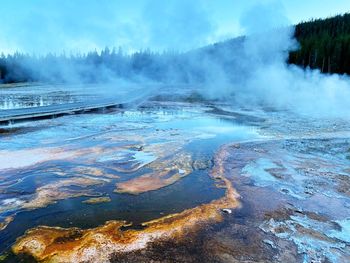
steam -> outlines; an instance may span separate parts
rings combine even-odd
[[[171,49],[184,50],[208,44],[208,38],[212,36],[216,29],[203,0],[170,0],[166,1],[156,0],[135,0],[131,2],[123,1],[97,0],[77,0],[73,1],[67,0],[35,0],[31,1],[15,0],[3,0],[1,4],[2,17],[1,15],[2,27],[0,33],[0,51],[5,53],[22,52],[43,55],[49,53],[60,53],[64,51],[70,53],[87,52],[95,50],[99,51],[107,47],[121,47],[128,53],[148,48],[159,51]]]
[[[241,87],[237,93],[237,100],[246,103],[256,103],[293,111],[303,115],[308,115],[316,117],[333,117],[350,118],[350,79],[346,76],[321,74],[320,71],[308,69],[305,70],[294,65],[287,65],[288,51],[298,48],[298,44],[294,37],[294,28],[290,27],[280,27],[280,29],[276,29],[276,25],[284,26],[286,21],[282,7],[271,6],[258,6],[249,11],[247,17],[253,18],[249,20],[242,19],[243,27],[255,30],[246,33],[251,33],[244,43],[244,61],[241,61],[242,65],[248,61],[249,65],[253,65],[250,71],[249,76],[246,80],[242,80]],[[259,30],[260,32],[256,31],[262,24],[265,31]],[[266,28],[271,28],[267,32]]]
[[[209,12],[205,7],[203,1],[170,0],[166,1],[160,0],[150,0],[144,8],[142,19],[146,27],[148,42],[153,44],[152,49],[161,50],[179,50],[177,51],[189,50],[194,47],[202,46],[207,44],[210,37],[216,29],[216,28],[210,17]]]
[[[235,75],[233,79],[222,73],[217,75],[219,80],[216,82],[225,86],[218,85],[214,90],[212,84],[207,85],[211,95],[215,94],[220,98],[229,98],[236,104],[247,106],[267,106],[282,110],[288,110],[303,115],[324,118],[350,118],[350,77],[335,74],[331,75],[321,74],[319,70],[303,69],[297,66],[287,64],[288,52],[298,48],[298,44],[294,37],[294,28],[286,25],[288,21],[283,14],[283,8],[275,4],[256,6],[247,12],[241,19],[242,27],[246,29],[247,36],[242,42],[242,51],[240,56],[235,56],[235,61],[229,73]],[[213,70],[217,71],[218,65],[214,62]],[[215,92],[215,89],[220,90],[225,92]]]
[[[80,0],[73,3],[69,1],[55,2],[58,8],[47,7],[43,0],[36,0],[44,4],[32,7],[32,12],[41,14],[33,26],[37,30],[24,30],[12,35],[13,43],[27,45],[27,50],[41,48],[44,52],[48,50],[42,43],[55,50],[65,49],[69,47],[87,47],[91,49],[106,45],[115,46],[119,44],[127,46],[132,50],[136,49],[135,43],[143,47],[149,45],[153,49],[159,50],[170,49],[179,49],[180,54],[175,52],[155,53],[150,52],[130,53],[117,52],[105,59],[105,63],[95,62],[104,56],[98,57],[94,52],[84,59],[76,55],[72,59],[64,56],[39,58],[32,56],[21,58],[19,63],[28,75],[32,76],[34,80],[57,81],[57,76],[65,82],[72,83],[108,83],[97,91],[108,96],[120,91],[133,95],[133,86],[143,86],[146,94],[157,93],[162,84],[172,84],[175,90],[177,85],[187,84],[198,87],[201,94],[210,99],[219,99],[228,101],[238,105],[256,107],[273,107],[280,110],[288,110],[304,115],[320,117],[332,117],[350,118],[350,80],[348,76],[322,74],[317,70],[303,69],[286,63],[290,51],[298,48],[298,44],[294,37],[294,29],[284,14],[284,7],[278,2],[271,2],[251,8],[240,19],[241,27],[245,32],[245,36],[199,49],[183,52],[193,47],[208,43],[217,30],[209,11],[205,8],[204,1],[165,1],[141,1],[144,5],[139,5],[139,10],[120,9],[116,2],[111,1],[101,3],[94,0],[85,6]],[[29,20],[28,13],[22,10],[16,19],[9,19],[9,25],[17,24],[16,28]],[[83,14],[79,20],[73,18],[77,15],[72,11],[80,8]],[[11,35],[5,28],[0,36],[2,40]],[[128,16],[123,16],[119,10],[127,12]],[[14,67],[13,74],[17,72],[19,67]],[[52,43],[47,39],[55,39]]]

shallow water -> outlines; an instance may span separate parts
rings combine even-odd
[[[32,86],[20,85],[0,85],[0,110],[4,110],[35,107],[45,106],[57,104],[72,103],[80,101],[85,97],[86,99],[89,95],[81,89],[70,89],[65,86],[61,85],[38,85],[40,84]]]
[[[250,260],[268,262],[346,262],[350,257],[349,229],[350,209],[350,124],[343,120],[325,120],[299,116],[286,112],[268,111],[261,109],[237,109],[228,105],[214,105],[151,101],[138,108],[120,110],[107,113],[75,115],[54,119],[23,123],[5,127],[6,131],[0,134],[0,220],[10,216],[14,218],[0,234],[0,252],[8,251],[15,239],[31,228],[41,225],[52,226],[90,228],[104,224],[108,220],[125,220],[133,223],[132,228],[141,228],[141,223],[203,204],[223,196],[224,190],[216,186],[209,173],[213,165],[213,158],[223,144],[231,144],[224,167],[226,174],[240,195],[242,205],[222,222],[204,229],[196,236],[188,236],[186,241],[177,241],[151,246],[144,251],[125,254],[126,259],[131,262],[148,262],[152,259],[181,261],[238,262]],[[169,167],[170,172],[160,177],[165,180],[154,190],[151,185],[135,192],[127,182],[148,175],[160,174]],[[110,197],[110,203],[87,204],[82,202],[95,196]],[[41,190],[48,201],[43,204],[34,200]],[[166,179],[173,178],[174,174],[179,174],[175,182],[168,183]],[[47,196],[46,188],[58,195]],[[118,255],[114,262],[123,261],[123,255]],[[170,247],[174,248],[165,255],[162,251]]]
[[[165,215],[182,211],[223,196],[223,189],[216,188],[208,175],[209,167],[192,171],[189,175],[170,185],[160,189],[135,195],[113,192],[116,183],[125,181],[139,176],[148,171],[147,164],[164,155],[157,148],[169,147],[169,155],[178,152],[188,152],[196,160],[203,160],[211,162],[214,153],[223,143],[235,141],[236,142],[259,139],[256,128],[221,119],[204,113],[206,108],[202,106],[182,108],[171,106],[159,109],[130,110],[105,114],[89,114],[63,117],[58,119],[38,121],[34,123],[22,123],[17,126],[23,129],[35,125],[36,129],[32,131],[3,135],[0,144],[0,159],[9,161],[2,161],[0,175],[2,182],[0,189],[2,193],[0,202],[5,203],[18,201],[25,202],[34,198],[36,189],[77,176],[84,178],[86,174],[77,174],[74,168],[78,166],[98,167],[120,177],[116,179],[105,178],[103,185],[91,185],[87,187],[91,194],[83,194],[89,196],[99,195],[111,197],[111,202],[92,205],[81,203],[89,197],[64,198],[44,207],[28,210],[16,204],[2,210],[0,214],[3,218],[11,214],[15,219],[0,233],[0,251],[8,249],[25,230],[40,225],[89,228],[98,226],[108,220],[117,219],[130,221],[136,226],[141,223]],[[133,172],[113,172],[113,167],[127,168],[134,162],[145,162],[144,166]],[[72,191],[86,190],[86,187],[69,186]],[[55,153],[59,151],[69,152],[68,157]],[[148,147],[154,146],[156,150],[147,152]],[[16,159],[7,158],[16,152]],[[38,158],[27,158],[33,153]],[[145,148],[141,152],[137,147]],[[79,153],[86,150],[84,154]],[[45,154],[40,155],[44,150]]]

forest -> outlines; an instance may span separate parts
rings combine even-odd
[[[208,70],[208,64],[219,64],[233,79],[240,74],[241,66],[235,67],[242,59],[240,50],[246,37],[239,37],[184,53],[176,52],[167,52],[157,53],[146,50],[128,54],[124,53],[121,48],[105,49],[100,52],[95,51],[84,54],[48,54],[44,56],[40,56],[17,53],[0,56],[0,82],[5,83],[42,81],[47,82],[91,82],[108,81],[120,78],[131,80],[139,80],[145,78],[151,81],[185,83],[194,83],[208,78],[208,74],[215,74],[213,66]],[[325,19],[318,19],[300,23],[295,26],[295,37],[300,45],[298,49],[289,53],[288,63],[299,65],[305,68],[318,69],[323,73],[331,73],[350,74],[350,13]]]
[[[295,36],[300,44],[300,49],[290,53],[289,59],[289,63],[297,64],[305,68],[309,67],[313,69],[320,69],[322,73],[342,73],[350,74],[350,13],[325,19],[319,19],[301,23],[295,26]]]

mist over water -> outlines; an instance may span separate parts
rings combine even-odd
[[[284,15],[282,6],[275,4],[269,5],[259,5],[247,11],[241,18],[242,27],[246,29],[247,35],[242,42],[241,50],[235,50],[240,54],[235,57],[235,62],[229,73],[235,75],[232,79],[223,69],[219,73],[217,63],[206,63],[213,68],[206,69],[210,72],[218,72],[215,76],[215,86],[207,82],[205,93],[212,97],[231,99],[237,104],[244,106],[265,106],[283,110],[288,110],[300,114],[315,117],[338,118],[350,118],[350,79],[347,75],[329,74],[321,74],[320,70],[303,69],[295,65],[287,64],[289,52],[298,49],[299,45],[294,36],[294,27],[288,26],[288,21]]]
[[[240,37],[220,41],[209,2],[223,8],[227,2],[238,3],[244,1],[220,0],[216,4],[211,0],[136,0],[129,4],[122,0],[60,0],[34,0],[29,11],[25,11],[26,4],[13,0],[19,7],[19,15],[0,31],[0,45],[9,26],[14,33],[16,22],[32,21],[11,40],[15,42],[28,38],[28,48],[41,50],[35,54],[17,53],[0,56],[0,209],[0,262],[26,262],[27,258],[39,261],[80,262],[149,262],[156,259],[160,262],[346,262],[350,255],[350,121],[350,75],[325,74],[302,66],[307,65],[301,60],[309,56],[309,67],[323,67],[328,59],[328,72],[350,72],[350,14],[293,26],[287,15],[281,0],[251,0],[249,6],[254,2],[265,2],[247,9],[239,18]],[[342,31],[343,42],[333,41],[333,32]],[[83,50],[68,54],[70,46]],[[125,37],[121,49],[115,40]],[[302,37],[299,32],[306,32],[311,39]],[[344,29],[333,28],[334,21]],[[144,43],[153,44],[146,50]]]
[[[122,92],[132,98],[135,94],[133,87],[138,86],[138,94],[156,95],[163,91],[162,86],[171,85],[174,93],[179,85],[189,85],[189,89],[194,88],[206,98],[223,100],[245,107],[270,107],[280,110],[288,110],[299,114],[316,117],[346,118],[350,117],[350,78],[346,76],[321,74],[318,70],[304,69],[287,63],[289,52],[298,48],[298,44],[294,37],[294,28],[286,17],[283,5],[279,2],[257,5],[247,10],[240,18],[240,26],[244,31],[245,36],[202,48],[184,52],[194,46],[205,45],[213,35],[216,27],[204,2],[188,3],[173,1],[166,5],[160,1],[145,1],[141,8],[142,20],[139,31],[128,31],[136,42],[135,35],[142,36],[149,43],[156,43],[155,49],[179,49],[179,51],[160,53],[146,51],[128,54],[119,51],[111,55],[111,50],[106,50],[106,54],[93,52],[86,57],[82,57],[78,54],[71,58],[64,56],[48,56],[44,57],[28,56],[20,57],[17,62],[33,80],[79,84],[92,83],[101,84],[101,88],[95,90],[96,94],[108,96]],[[93,33],[103,27],[105,33],[114,31],[107,31],[107,20],[101,15],[106,9],[97,9],[98,14],[93,21],[87,22],[85,18],[72,29],[66,30],[69,36],[60,33],[60,38],[67,39],[61,42],[67,44],[75,29],[80,32],[79,37],[83,38],[86,32],[78,28],[92,24]],[[65,28],[59,22],[66,17],[61,17],[57,24],[50,18],[50,28]],[[119,17],[110,11],[105,13],[111,17]],[[53,16],[58,16],[62,10],[59,9]],[[112,3],[110,7],[113,11],[117,7]],[[45,26],[41,25],[41,30],[46,32]],[[95,33],[92,40],[100,35]],[[17,67],[12,74],[17,75]],[[93,11],[83,9],[89,14]]]
[[[246,103],[260,103],[275,107],[279,109],[287,109],[305,115],[310,115],[316,117],[350,117],[350,111],[348,105],[350,105],[350,81],[349,77],[335,74],[331,75],[327,74],[321,74],[319,70],[303,69],[297,66],[287,64],[289,51],[292,51],[298,48],[298,44],[294,37],[294,27],[286,27],[278,29],[271,29],[270,31],[254,32],[245,39],[244,46],[245,60],[240,63],[247,63],[252,66],[247,79],[242,79],[242,87],[237,90],[238,100],[242,100]],[[267,26],[269,17],[273,19],[271,25],[276,22],[276,17],[286,20],[281,13],[273,14],[269,8],[264,7],[260,7],[250,13],[249,17],[253,17],[253,21],[246,22],[250,28],[257,29],[262,23],[266,29],[272,26]],[[265,22],[262,22],[256,10],[265,10],[262,14],[265,18]],[[273,9],[277,11],[280,9]]]

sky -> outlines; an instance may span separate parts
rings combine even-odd
[[[0,52],[7,53],[20,52],[42,54],[50,52],[59,53],[65,52],[82,53],[94,50],[100,50],[106,47],[121,47],[124,51],[129,53],[139,50],[151,49],[156,51],[171,50],[185,51],[219,41],[265,29],[267,27],[277,27],[296,23],[314,18],[322,18],[350,11],[350,0],[198,0],[73,0],[0,0],[1,21],[0,34]],[[249,25],[249,20],[252,16],[260,21],[261,29]],[[269,25],[265,23],[265,17],[269,17]],[[270,12],[277,9],[279,12]]]

